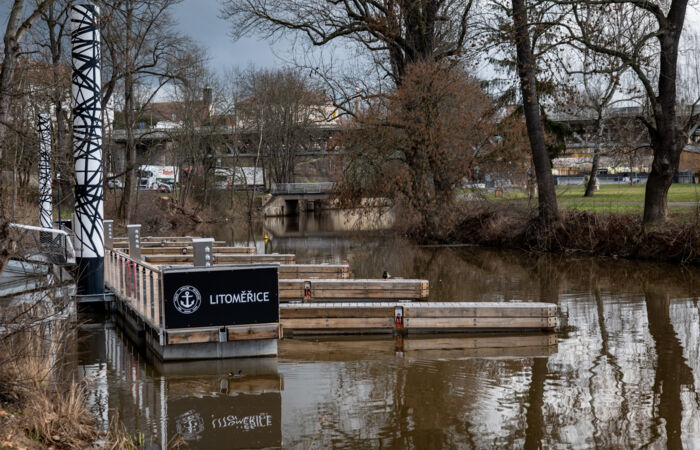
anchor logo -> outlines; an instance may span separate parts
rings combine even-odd
[[[201,434],[205,429],[203,420],[200,414],[194,410],[189,410],[176,418],[176,431],[186,440],[198,440],[201,438]]]
[[[194,286],[186,285],[179,288],[175,293],[173,297],[173,304],[178,311],[183,314],[191,314],[198,310],[201,304],[201,294]]]

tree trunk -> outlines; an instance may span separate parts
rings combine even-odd
[[[14,2],[8,21],[4,37],[4,56],[0,70],[0,160],[2,159],[6,143],[7,126],[10,116],[10,109],[14,92],[13,85],[19,51],[19,43],[16,37],[19,26],[24,5],[24,0],[18,0]]]
[[[675,99],[675,82],[674,80],[673,95],[665,98],[659,97],[659,102],[655,111],[656,129],[650,129],[651,144],[653,149],[653,158],[652,165],[645,191],[645,196],[643,224],[649,226],[657,225],[665,221],[667,214],[667,200],[668,192],[678,168],[681,154],[684,144],[679,138],[680,133],[676,122]]]
[[[133,84],[133,78],[129,72],[124,78],[125,88],[124,111],[126,140],[125,145],[126,167],[124,187],[119,208],[119,216],[127,222],[128,224],[131,218],[131,201],[134,197],[138,181],[136,174],[136,154],[134,133],[133,126],[134,119]]]
[[[3,142],[0,145],[0,161],[6,147],[8,126],[7,125],[10,119],[10,110],[14,93],[13,85],[15,72],[17,63],[17,47],[11,40],[8,44],[8,39],[5,39],[5,44],[4,59],[2,63],[2,67],[0,73],[0,140]]]
[[[593,160],[588,183],[585,190],[584,197],[593,197],[595,192],[595,188],[597,179],[597,174],[599,167],[600,155],[602,136],[603,127],[602,126],[602,119],[599,115],[597,122],[597,127],[596,140],[594,150]]]
[[[49,44],[51,56],[53,83],[53,96],[52,101],[54,106],[56,119],[56,159],[57,173],[62,175],[59,180],[62,198],[57,200],[67,205],[74,205],[72,179],[73,169],[72,165],[73,159],[72,150],[69,146],[67,125],[68,121],[63,108],[63,100],[66,90],[69,86],[64,85],[64,81],[61,72],[63,26],[56,21],[54,6],[50,6],[47,11],[48,15],[47,23],[49,34]]]
[[[664,27],[660,27],[658,35],[660,46],[658,93],[654,107],[655,126],[647,124],[654,155],[651,170],[646,187],[643,220],[645,226],[656,225],[665,221],[667,214],[667,194],[678,168],[681,153],[685,143],[681,140],[676,114],[676,87],[678,48],[685,17],[688,0],[673,0]]]
[[[126,167],[124,187],[118,213],[119,217],[125,220],[127,224],[130,223],[132,203],[131,201],[134,197],[135,188],[138,183],[136,176],[136,152],[134,134],[134,81],[132,69],[133,61],[131,61],[130,37],[132,29],[131,24],[133,9],[131,2],[127,2],[125,24],[126,48],[125,58],[124,62],[126,67],[124,78],[124,116],[126,140]]]
[[[651,171],[646,185],[645,196],[643,222],[644,226],[652,226],[664,222],[667,216],[667,196],[679,163],[680,155],[680,150],[677,151],[671,147],[654,147],[654,156]]]
[[[517,56],[517,64],[520,81],[526,124],[531,147],[538,189],[539,218],[545,224],[550,224],[558,219],[558,211],[556,195],[549,157],[546,148],[539,104],[537,95],[535,65],[529,38],[528,21],[525,0],[512,0]]]

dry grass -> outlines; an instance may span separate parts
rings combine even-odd
[[[95,419],[85,406],[85,386],[81,383],[71,381],[65,388],[41,389],[30,394],[24,403],[25,429],[29,436],[45,445],[57,448],[87,448],[100,437],[95,428]]]
[[[105,441],[104,449],[109,450],[136,450],[146,448],[150,443],[146,442],[145,436],[140,432],[133,433],[128,431],[120,421],[117,413],[112,419],[110,425]],[[189,446],[180,435],[176,435],[167,443],[166,448],[173,450],[187,449]]]
[[[533,252],[573,253],[600,256],[675,262],[687,264],[700,264],[700,223],[696,221],[676,221],[672,219],[660,226],[648,230],[643,227],[639,215],[614,215],[577,211],[561,211],[561,219],[551,227],[543,228],[531,210],[513,205],[503,206],[488,205],[464,214],[462,222],[450,237],[451,241],[506,248],[517,248]]]
[[[4,309],[0,322],[6,325],[0,335],[0,397],[6,409],[17,411],[16,415],[6,415],[7,421],[0,439],[6,447],[13,443],[22,446],[23,437],[45,448],[86,448],[99,437],[94,418],[85,406],[85,384],[63,378],[63,362],[66,352],[66,343],[71,342],[72,324],[62,317],[64,311],[62,303],[47,294],[27,303]]]

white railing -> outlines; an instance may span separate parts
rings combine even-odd
[[[323,194],[331,192],[336,184],[332,182],[319,182],[317,183],[277,183],[273,185],[271,190],[273,194]]]
[[[34,256],[43,255],[49,258],[50,262],[74,264],[76,256],[72,240],[72,234],[62,230],[29,225],[10,223],[10,227],[16,234],[11,238],[20,252],[20,256],[27,258]],[[60,256],[65,260],[61,261],[52,261],[56,256]]]
[[[130,257],[121,251],[106,248],[105,253],[105,284],[145,320],[150,322],[154,327],[162,329],[163,325],[162,271],[158,267]]]

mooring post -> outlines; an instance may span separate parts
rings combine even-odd
[[[98,18],[99,8],[92,4],[78,4],[71,7],[72,79],[73,122],[73,149],[75,164],[75,200],[76,226],[73,230],[78,241],[77,256],[78,271],[77,290],[78,295],[95,295],[104,293],[104,255],[103,210],[102,135],[102,123],[99,28]]]
[[[40,204],[40,226],[43,228],[53,228],[52,213],[52,175],[50,159],[51,149],[50,118],[48,114],[40,113],[37,119],[37,127],[39,142],[39,182]],[[52,239],[52,234],[44,232],[40,234],[40,242],[47,243]]]
[[[213,265],[213,254],[214,238],[193,238],[192,240],[194,259],[194,266],[199,267],[208,267]]]
[[[129,257],[136,259],[141,259],[141,251],[140,234],[141,224],[132,224],[127,226],[128,237],[129,243]]]
[[[113,249],[113,220],[104,220],[104,244],[105,248]]]

